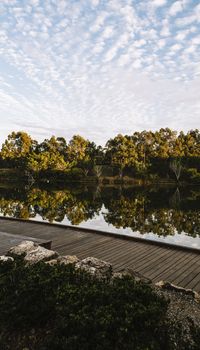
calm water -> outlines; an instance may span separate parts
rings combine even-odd
[[[76,186],[62,189],[40,188],[23,189],[19,188],[10,188],[4,184],[0,186],[0,215],[5,216],[51,222],[56,222],[62,224],[67,224],[113,232],[122,234],[142,237],[146,239],[163,241],[186,246],[200,248],[200,187],[177,188],[169,187],[148,187],[138,188]]]

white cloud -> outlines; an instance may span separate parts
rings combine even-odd
[[[159,7],[166,5],[166,0],[152,0],[152,6]]]
[[[169,14],[172,16],[176,16],[177,14],[178,13],[182,11],[183,9],[183,1],[175,1],[171,6],[169,10]]]
[[[90,28],[91,33],[92,32],[96,32],[99,31],[102,27],[105,21],[107,16],[108,16],[108,13],[104,11],[102,12],[98,15],[98,16],[95,21]]]
[[[171,32],[170,34],[170,30],[168,26],[166,24],[164,27],[163,25],[162,31],[161,29],[160,35],[164,37],[170,36]]]
[[[146,40],[142,39],[138,40],[137,39],[134,43],[135,48],[136,47],[140,47],[145,45],[146,44]]]
[[[114,28],[111,26],[107,26],[104,30],[102,34],[102,39],[107,39],[113,36],[114,34]]]
[[[179,26],[185,26],[189,25],[193,23],[197,20],[197,16],[194,14],[186,16],[185,17],[179,18],[176,20],[176,24]]]
[[[78,124],[78,132],[95,136],[99,141],[122,129],[128,131],[150,127],[157,128],[166,124],[179,126],[182,112],[183,127],[190,127],[190,114],[194,120],[194,124],[198,127],[199,104],[194,101],[200,97],[195,91],[200,91],[199,80],[200,69],[199,62],[200,47],[199,5],[193,6],[190,0],[171,1],[157,0],[149,0],[137,2],[137,7],[132,0],[112,0],[108,1],[92,0],[69,0],[47,1],[27,0],[26,4],[18,0],[1,0],[3,12],[0,34],[0,49],[2,70],[1,91],[0,122],[12,128],[26,125],[33,135],[63,131],[67,137],[75,132]],[[184,82],[188,82],[190,90],[186,90]],[[180,109],[175,108],[180,101]]]
[[[101,0],[90,0],[92,5],[92,6],[97,7],[99,5],[100,1]]]

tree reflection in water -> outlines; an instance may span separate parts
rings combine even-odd
[[[180,234],[183,232],[192,237],[196,237],[200,235],[200,188],[147,188],[143,187],[133,188],[111,187],[79,187],[55,190],[34,188],[27,191],[8,189],[0,189],[0,209],[1,215],[25,219],[34,218],[38,215],[48,222],[62,222],[66,217],[72,225],[78,225],[89,220],[93,219],[101,213],[106,223],[122,229],[129,228],[142,234],[147,233],[153,233],[160,236],[172,236],[177,233]]]

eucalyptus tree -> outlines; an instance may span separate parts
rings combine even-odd
[[[107,142],[106,147],[106,151],[107,155],[110,155],[111,163],[113,165],[118,166],[120,174],[120,177],[124,176],[123,175],[123,171],[126,166],[131,166],[138,167],[139,165],[138,156],[135,142],[134,141],[131,136],[124,136],[120,134],[113,139],[111,139]]]
[[[88,161],[90,158],[89,154],[88,149],[90,142],[79,135],[74,135],[72,139],[69,142],[66,153],[67,155],[67,160],[75,166],[77,166],[80,162],[84,161]]]
[[[30,153],[34,151],[34,150],[37,146],[37,142],[34,140],[25,132],[19,131],[21,132],[13,132],[10,134],[8,136],[4,143],[3,143],[1,151],[1,155],[2,159],[10,161],[15,163],[20,166],[23,166],[26,161],[26,159]]]
[[[199,157],[200,155],[200,133],[198,129],[194,130],[192,130],[188,132],[185,136],[185,156],[192,157]]]
[[[57,138],[53,136],[49,139],[45,139],[42,143],[38,144],[34,152],[31,153],[28,158],[28,169],[35,171],[48,170],[58,170],[62,171],[67,169],[70,167],[69,163],[65,161],[66,147],[66,142],[64,138]]]

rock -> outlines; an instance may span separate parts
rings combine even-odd
[[[71,264],[75,264],[79,262],[79,260],[77,256],[73,255],[65,255],[67,256],[62,256],[58,258],[58,263],[66,265]]]
[[[151,284],[153,282],[150,279],[145,277],[138,272],[133,270],[134,269],[126,268],[128,269],[124,269],[114,273],[113,276],[113,278],[122,278],[126,276],[129,276],[134,278],[136,282],[142,282],[147,284]]]
[[[63,264],[65,265],[72,264],[74,265],[79,262],[79,260],[76,255],[70,256],[72,255],[68,255],[66,256],[60,256],[56,259],[51,260],[46,262],[48,264],[52,266],[58,264]]]
[[[20,244],[11,248],[10,249],[7,253],[8,256],[18,256],[25,255],[30,251],[38,247],[38,244],[32,241],[22,241]]]
[[[82,260],[75,264],[75,266],[78,270],[79,269],[83,270],[100,279],[107,279],[111,278],[112,272],[112,265],[109,263],[93,257],[89,257]]]
[[[54,259],[44,262],[48,265],[53,266],[57,264],[58,264],[58,259]]]
[[[30,251],[25,255],[24,260],[27,264],[33,264],[37,263],[41,261],[46,261],[51,260],[58,257],[58,253],[54,251],[46,249],[46,248],[39,246],[34,249]]]
[[[7,255],[10,256],[16,257],[17,256],[23,256],[24,254],[24,261],[28,264],[34,264],[40,261],[44,261],[51,260],[58,257],[58,253],[54,251],[50,250],[47,249],[34,242],[30,241],[23,241],[18,245],[14,247],[13,247],[8,251]]]
[[[174,291],[183,293],[183,294],[192,296],[195,300],[195,301],[200,302],[200,296],[197,292],[192,290],[193,289],[186,289],[182,287],[175,285],[167,281],[162,281],[162,280],[156,283],[155,282],[155,286],[161,288],[161,289],[172,290]]]
[[[0,256],[0,263],[5,263],[10,262],[15,260],[11,257],[7,256]]]

